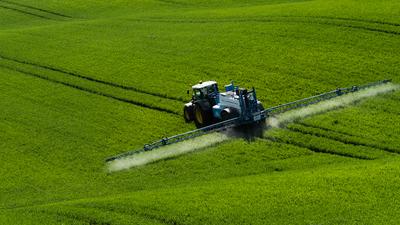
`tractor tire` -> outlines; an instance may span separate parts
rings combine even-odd
[[[199,104],[195,104],[194,109],[194,121],[197,128],[205,127],[206,126],[212,124],[213,119],[212,118],[212,113],[210,109],[207,109],[207,107],[201,107],[201,105]]]
[[[188,123],[194,120],[194,109],[193,105],[186,104],[183,109],[183,113],[185,121]]]

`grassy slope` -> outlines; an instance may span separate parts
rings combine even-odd
[[[292,135],[295,141],[259,140],[253,143],[237,140],[200,152],[115,174],[105,174],[102,160],[106,157],[163,136],[191,129],[193,125],[184,125],[180,116],[150,108],[168,109],[175,104],[180,105],[187,87],[198,79],[217,79],[220,83],[233,79],[245,85],[255,85],[259,91],[259,96],[269,104],[283,102],[341,86],[384,78],[397,79],[399,54],[398,26],[370,21],[398,22],[397,1],[310,1],[293,3],[273,1],[115,1],[108,3],[93,1],[67,2],[25,0],[20,2],[73,17],[69,18],[19,6],[13,7],[51,18],[47,19],[3,9],[0,18],[0,102],[4,107],[0,108],[0,150],[5,159],[0,169],[0,221],[10,224],[99,223],[123,224],[166,223],[237,223],[253,221],[257,223],[339,223],[348,222],[373,223],[390,222],[396,224],[397,179],[398,159],[381,148],[398,148],[398,120],[398,94],[375,99],[361,106],[312,118],[302,123],[336,130],[335,135],[314,129],[319,135],[302,147],[296,146],[308,136]],[[332,153],[343,152],[365,155],[381,159],[372,161],[315,152],[322,149]],[[128,91],[71,75],[71,73],[136,88]],[[349,140],[370,144],[380,148],[360,147],[348,143],[345,148],[333,148],[335,141]],[[358,21],[317,18],[322,16],[352,18]],[[121,101],[121,98],[145,104],[147,108]],[[369,113],[373,103],[385,106],[374,110],[373,118]],[[360,142],[350,135],[365,133]],[[276,137],[291,131],[279,130],[272,134]],[[337,132],[352,134],[340,138]],[[378,124],[375,115],[383,121]]]
[[[2,111],[3,118],[2,129],[5,133],[2,148],[7,157],[1,169],[3,185],[2,207],[6,209],[17,207],[43,204],[93,196],[110,195],[138,190],[157,189],[174,186],[188,185],[225,178],[290,170],[301,170],[327,164],[346,163],[353,160],[316,154],[306,149],[269,142],[261,140],[250,145],[238,140],[221,146],[216,149],[182,157],[178,160],[165,161],[132,171],[109,175],[104,172],[102,160],[107,156],[112,154],[116,147],[127,148],[135,143],[143,143],[152,138],[151,134],[135,133],[133,126],[146,126],[139,121],[132,123],[132,118],[136,118],[150,110],[137,110],[124,103],[119,104],[110,100],[98,98],[89,94],[83,95],[78,91],[59,85],[50,85],[45,81],[34,78],[26,78],[24,75],[2,70],[7,85],[3,85],[2,89],[6,90],[2,103],[9,106]],[[52,219],[47,221],[49,212],[45,210],[45,214],[35,212],[28,217],[37,216],[51,224]],[[159,118],[171,127],[179,123],[173,117]],[[14,211],[6,210],[4,215],[9,219],[14,217],[7,214],[14,213],[20,214],[20,210]],[[60,213],[71,213],[71,217],[79,218],[76,213],[68,211]],[[98,110],[98,104],[111,111]],[[39,88],[28,91],[31,85]],[[118,111],[122,114],[107,115]],[[102,216],[98,216],[95,220],[101,220]],[[183,128],[170,128],[178,131]],[[63,101],[62,105],[54,104]],[[157,132],[157,127],[151,128]],[[38,103],[42,107],[35,107]],[[83,111],[78,109],[84,107]]]
[[[77,72],[91,77],[136,87],[146,91],[159,93],[185,99],[185,90],[196,80],[216,79],[223,84],[233,79],[244,86],[254,86],[258,88],[262,100],[269,104],[275,104],[344,86],[385,78],[395,78],[399,72],[396,63],[400,53],[392,47],[400,44],[396,34],[388,34],[383,32],[400,32],[398,25],[387,25],[371,22],[379,12],[378,8],[390,15],[396,8],[384,8],[397,3],[388,1],[379,4],[365,3],[366,21],[338,20],[326,15],[327,10],[339,12],[345,3],[352,6],[355,2],[347,1],[334,4],[323,1],[313,1],[288,4],[262,4],[256,1],[255,6],[236,3],[206,7],[192,3],[188,6],[162,4],[157,12],[155,3],[146,3],[147,8],[153,4],[153,8],[143,11],[134,6],[129,14],[118,11],[106,11],[110,14],[106,18],[90,14],[90,19],[74,19],[56,26],[9,32],[4,32],[0,37],[4,46],[0,52],[4,56]],[[84,15],[93,10],[92,6],[79,10]],[[112,9],[119,5],[115,3],[107,7]],[[281,89],[290,90],[282,96]],[[314,8],[313,12],[308,12],[307,8]]]
[[[321,167],[316,171],[292,171],[267,175],[266,174],[225,180],[208,183],[204,185],[179,188],[166,189],[159,191],[145,191],[112,198],[92,199],[68,202],[61,205],[55,205],[40,207],[32,211],[39,211],[53,212],[60,207],[76,209],[81,207],[87,209],[97,209],[101,211],[111,210],[127,215],[136,215],[156,219],[162,222],[181,224],[284,224],[324,224],[353,223],[371,224],[394,223],[400,219],[396,211],[399,196],[396,190],[399,188],[397,172],[399,167],[397,162],[376,162],[368,164],[336,167]],[[110,216],[103,219],[103,221],[118,224],[120,219]]]

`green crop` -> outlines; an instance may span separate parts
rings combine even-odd
[[[383,79],[393,79],[394,83],[400,83],[400,32],[399,1],[391,0],[130,0],[107,1],[87,0],[64,1],[45,0],[0,0],[0,224],[398,224],[400,220],[398,206],[399,197],[400,109],[400,92],[380,95],[345,108],[298,120],[283,127],[266,130],[265,135],[248,140],[236,135],[218,144],[184,155],[173,157],[115,173],[108,172],[104,159],[129,150],[140,149],[145,144],[158,139],[194,129],[194,125],[185,123],[182,117],[183,104],[191,99],[185,91],[200,80],[216,80],[221,87],[231,81],[244,87],[256,87],[258,98],[268,107],[342,87],[361,84]]]

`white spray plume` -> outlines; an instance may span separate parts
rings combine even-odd
[[[360,91],[348,94],[318,103],[317,104],[282,113],[268,119],[267,124],[272,127],[279,127],[285,124],[296,120],[325,112],[331,110],[349,105],[353,103],[362,99],[397,90],[400,86],[396,84],[390,83],[389,83],[361,90]]]
[[[137,154],[112,161],[108,165],[108,172],[114,172],[148,164],[149,163],[168,158],[184,154],[220,143],[228,139],[228,136],[222,133],[214,133],[205,135],[192,139],[187,140],[182,142],[171,145],[164,146],[154,150]]]

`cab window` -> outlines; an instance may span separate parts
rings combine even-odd
[[[212,85],[213,86],[209,86],[207,89],[207,93],[210,93],[208,94],[213,93],[214,93],[215,89],[216,88]]]
[[[196,98],[201,98],[202,96],[202,92],[198,89],[194,89],[193,92],[193,96]]]
[[[249,93],[248,95],[248,99],[252,101],[254,101],[255,100],[254,95],[254,93]]]

